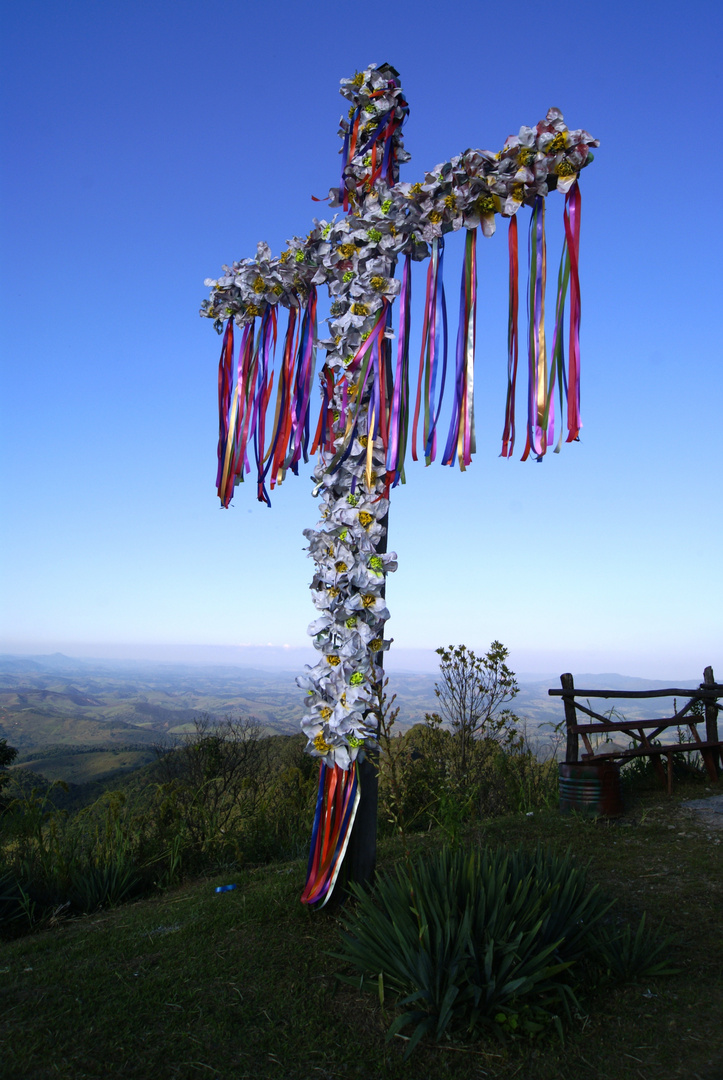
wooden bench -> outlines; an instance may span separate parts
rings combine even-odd
[[[563,697],[567,735],[566,763],[572,764],[580,762],[592,763],[616,760],[622,762],[637,757],[646,756],[651,758],[657,773],[668,792],[672,793],[674,754],[699,750],[712,783],[719,780],[723,742],[718,735],[718,699],[723,697],[723,685],[715,682],[711,666],[704,671],[704,682],[696,689],[674,688],[646,691],[590,690],[574,688],[573,675],[567,673],[561,676],[562,689],[548,689],[549,695]],[[628,721],[623,717],[605,716],[580,702],[575,698],[649,699],[658,697],[687,698],[687,703],[670,718]],[[614,733],[626,734],[641,745],[608,751],[592,745],[591,736]],[[654,741],[668,729],[687,727],[690,733],[690,740],[664,744]],[[704,705],[704,716],[691,712],[698,701]],[[590,721],[579,723],[578,712],[591,717]],[[701,738],[697,728],[701,724],[705,724],[705,738]],[[661,755],[667,756],[667,771],[662,768]],[[584,742],[585,752],[580,756],[579,739]]]

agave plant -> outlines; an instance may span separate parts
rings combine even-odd
[[[413,1024],[406,1057],[426,1033],[438,1039],[455,1031],[473,1035],[489,1029],[501,1036],[519,1029],[532,1036],[553,1025],[562,1036],[561,1018],[575,1002],[573,967],[593,950],[593,936],[612,904],[595,887],[587,889],[585,869],[576,865],[569,855],[557,856],[538,848],[537,852],[447,849],[381,875],[373,894],[352,885],[357,904],[343,915],[344,933],[340,950],[334,956],[356,970],[356,975],[342,974],[337,977],[355,985],[366,980],[376,985],[380,996],[388,989],[397,995],[403,1012],[391,1024],[387,1038]]]

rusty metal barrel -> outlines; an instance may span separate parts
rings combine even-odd
[[[561,813],[569,812],[573,810],[589,816],[616,817],[623,813],[622,793],[619,763],[612,762],[596,763],[559,763],[559,806]]]

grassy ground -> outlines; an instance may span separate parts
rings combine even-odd
[[[305,868],[298,862],[255,869],[194,883],[163,896],[72,922],[4,946],[0,955],[0,1046],[0,1076],[9,1080],[43,1080],[60,1077],[76,1080],[219,1077],[228,1080],[251,1078],[468,1078],[485,1077],[526,1080],[723,1080],[723,933],[723,832],[710,833],[679,806],[681,797],[702,797],[704,790],[679,788],[672,800],[657,792],[643,798],[618,824],[598,824],[548,813],[492,820],[478,838],[493,845],[545,843],[560,851],[569,847],[590,864],[591,879],[603,885],[632,919],[646,909],[653,924],[663,918],[676,939],[670,953],[681,974],[591,996],[568,1032],[565,1046],[517,1044],[505,1049],[495,1043],[423,1047],[404,1065],[402,1039],[383,1040],[391,1018],[371,996],[335,983],[336,962],[327,957],[339,934],[335,916],[309,912],[298,903]],[[387,841],[379,850],[382,865],[399,858],[399,848]],[[237,891],[214,895],[215,884],[237,881]],[[414,838],[417,849],[440,842],[438,836]]]

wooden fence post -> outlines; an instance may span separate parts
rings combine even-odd
[[[566,763],[577,763],[579,758],[579,742],[578,733],[571,729],[577,722],[577,715],[574,703],[574,695],[563,694],[563,700],[567,730]],[[574,691],[573,675],[569,673],[563,673],[560,678],[563,691]]]
[[[715,701],[711,700],[705,702],[706,741],[718,741],[718,725],[717,721],[718,707]],[[710,750],[713,765],[720,779],[720,762],[719,751],[714,746]],[[701,685],[713,685],[715,682],[712,666],[707,666],[704,671],[704,683]]]

